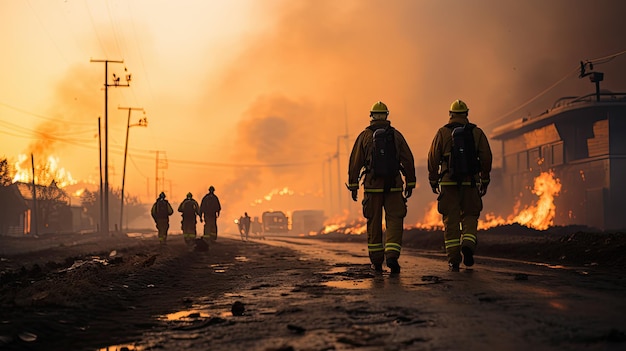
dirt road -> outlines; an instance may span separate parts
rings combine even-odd
[[[172,237],[167,249],[159,248],[149,237],[135,244],[132,249],[117,249],[114,256],[81,256],[83,264],[40,268],[40,275],[35,277],[32,268],[10,278],[5,273],[1,287],[0,348],[12,350],[154,350],[464,350],[620,350],[626,347],[624,321],[626,282],[619,271],[582,267],[563,267],[477,256],[474,268],[450,274],[440,252],[404,249],[401,259],[402,272],[399,276],[375,275],[369,267],[365,243],[357,240],[339,243],[309,238],[270,237],[243,243],[234,235],[223,235],[208,253],[189,252],[179,237]],[[20,261],[6,254],[5,265]]]

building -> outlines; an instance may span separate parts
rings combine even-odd
[[[55,181],[49,186],[35,185],[34,189],[31,183],[16,182],[8,186],[0,188],[0,205],[3,210],[0,219],[0,235],[21,235],[39,233],[69,232],[74,230],[73,210],[70,204],[70,198],[63,190],[57,187]]]
[[[626,228],[626,217],[622,212],[626,205],[626,114],[626,93],[601,92],[596,83],[596,93],[579,97],[565,97],[560,99],[549,109],[539,116],[523,119],[495,128],[490,138],[501,141],[502,164],[501,179],[504,198],[518,198],[532,188],[534,178],[543,172],[552,172],[561,184],[561,191],[554,201],[556,208],[554,225],[584,225],[604,230],[618,230]]]

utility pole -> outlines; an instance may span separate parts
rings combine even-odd
[[[329,187],[328,185],[329,191],[329,203],[330,205],[329,212],[332,217],[333,213],[333,193],[332,188],[333,190],[332,179],[332,166],[331,168],[332,162],[332,155],[329,155],[328,159],[326,161],[328,164],[328,181]]]
[[[342,184],[341,177],[340,156],[340,140],[343,139],[347,139],[349,135],[345,134],[347,135],[342,135],[337,137],[337,148],[336,152],[337,162],[337,175],[338,195],[338,199],[339,211],[342,212],[342,202],[341,198]]]
[[[121,194],[120,215],[120,219],[119,223],[120,227],[120,232],[122,232],[123,219],[124,201],[125,177],[126,171],[127,149],[128,149],[129,131],[130,127],[137,126],[147,127],[147,117],[144,116],[143,118],[139,119],[138,123],[130,125],[130,120],[132,110],[139,111],[143,111],[143,108],[123,107],[118,107],[118,109],[127,109],[128,111],[126,137],[124,155],[123,171],[122,182]]]
[[[98,117],[98,126],[99,158],[99,177],[100,185],[99,189],[100,195],[99,203],[100,211],[100,220],[98,228],[98,232],[101,232],[104,215],[104,209],[103,184],[102,161],[102,151],[101,128],[101,119],[102,118]]]
[[[167,169],[168,167],[167,159],[165,155],[165,151],[155,150],[157,151],[149,151],[156,154],[155,171],[155,198],[159,197],[158,196],[158,194],[159,180],[160,180],[158,172],[159,172],[159,169]],[[163,159],[159,157],[162,152],[164,155]],[[163,189],[164,187],[164,183],[161,185]],[[164,179],[164,174],[163,177]]]
[[[120,78],[113,73],[113,84],[109,84],[108,77],[108,63],[123,63],[123,60],[96,60],[92,59],[90,62],[101,62],[105,63],[104,87],[105,87],[105,147],[104,176],[104,217],[102,221],[104,234],[109,234],[109,185],[108,154],[108,87],[128,87],[131,80],[131,75],[127,73],[125,77],[126,81],[126,84],[120,84]],[[126,68],[123,69],[127,72]]]
[[[31,162],[33,178],[32,183],[33,189],[32,193],[33,199],[33,208],[34,228],[35,236],[39,235],[38,234],[38,213],[37,206],[38,208],[36,190],[35,176],[35,172],[34,157],[32,152],[31,154]],[[31,223],[33,223],[33,221],[31,218]]]

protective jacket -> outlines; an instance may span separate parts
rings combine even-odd
[[[204,217],[205,219],[210,218],[215,218],[219,217],[219,214],[221,210],[221,205],[218,197],[213,193],[207,193],[203,198],[201,202],[200,209],[200,218]]]
[[[446,126],[442,126],[437,132],[434,138],[428,154],[428,176],[431,187],[435,187],[438,185],[458,185],[457,181],[451,179],[448,169],[448,162],[449,156],[452,150],[452,130]],[[490,175],[492,164],[492,153],[486,135],[478,126],[472,129],[477,155],[479,159],[480,167],[480,172],[474,176],[474,183],[471,178],[463,179],[462,185],[469,185],[478,183],[487,184],[490,182]],[[455,115],[449,119],[449,123],[458,123],[464,125],[470,122],[467,117]]]
[[[179,205],[178,212],[181,212],[183,220],[187,221],[188,220],[193,220],[195,223],[196,216],[200,214],[199,206],[196,200],[191,198],[187,198]]]
[[[354,190],[359,188],[359,182],[364,175],[363,183],[365,192],[383,192],[385,187],[385,179],[378,177],[374,177],[370,167],[373,148],[373,131],[369,128],[365,128],[357,138],[354,145],[350,156],[348,176],[348,189]],[[415,188],[416,184],[416,179],[414,162],[414,158],[410,149],[405,139],[401,133],[394,129],[394,143],[396,147],[396,154],[406,181],[406,188]],[[403,186],[404,182],[401,173],[398,172],[389,191],[394,192],[403,191]],[[372,129],[385,128],[390,126],[390,121],[386,120],[372,120],[369,125],[376,127]]]
[[[169,216],[173,214],[173,209],[168,201],[164,199],[157,199],[157,200],[153,205],[151,209],[151,214],[152,218],[156,221],[158,219],[168,219]],[[166,210],[167,215],[163,214],[159,214],[158,207],[163,205]]]

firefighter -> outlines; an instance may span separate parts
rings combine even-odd
[[[208,239],[212,241],[216,241],[218,232],[217,223],[217,218],[219,217],[221,210],[221,205],[218,197],[214,194],[215,188],[211,185],[208,190],[210,191],[203,198],[201,202],[200,209],[200,222],[202,223],[204,218],[204,225],[203,238]]]
[[[167,239],[168,232],[169,226],[169,218],[173,213],[173,209],[168,201],[164,192],[161,192],[155,203],[153,205],[151,209],[151,215],[155,222],[158,233],[158,239],[161,244],[165,244]]]
[[[403,228],[403,221],[407,211],[406,203],[416,185],[415,167],[412,153],[406,141],[401,133],[392,127],[388,117],[389,111],[386,105],[381,101],[374,103],[370,111],[370,126],[364,129],[356,139],[350,155],[347,186],[351,193],[353,201],[357,201],[357,195],[361,180],[363,176],[364,197],[362,201],[363,214],[367,221],[367,236],[369,257],[374,269],[378,273],[383,273],[382,265],[384,261],[394,275],[400,272],[400,266],[398,262],[402,246]],[[374,134],[389,129],[391,135],[388,150],[382,153],[390,157],[390,163],[393,167],[387,176],[379,176],[380,172],[375,172],[379,167],[373,163],[375,149]],[[386,230],[383,234],[383,210],[385,216]]]
[[[190,191],[186,196],[186,197],[181,203],[178,208],[178,212],[181,212],[181,227],[183,234],[184,240],[188,245],[194,243],[197,233],[196,229],[197,217],[200,213],[200,209],[198,203],[193,197],[192,193]]]
[[[428,178],[433,193],[438,195],[438,211],[442,216],[444,227],[444,241],[449,270],[458,273],[461,260],[467,268],[474,264],[474,254],[477,244],[477,231],[478,219],[483,208],[482,197],[486,194],[490,179],[490,174],[492,166],[492,154],[488,140],[484,132],[479,128],[469,122],[468,115],[469,110],[465,102],[456,99],[449,108],[449,122],[438,130],[432,142],[428,155]],[[450,165],[451,159],[453,140],[452,132],[456,126],[464,126],[469,124],[473,127],[470,134],[474,141],[473,161],[476,165],[474,171],[459,178],[453,176]]]

